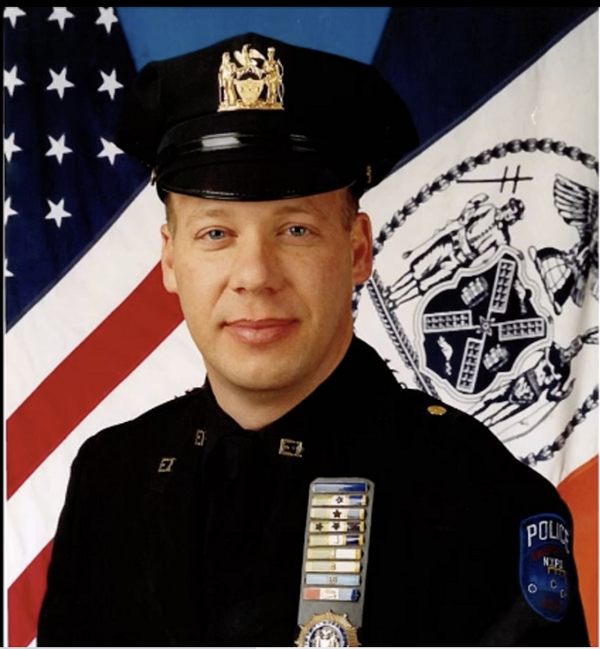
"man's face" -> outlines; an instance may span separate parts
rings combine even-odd
[[[214,393],[244,391],[298,395],[301,399],[323,381],[343,357],[352,335],[351,297],[353,284],[365,282],[371,271],[371,234],[369,220],[365,214],[358,214],[349,228],[344,227],[345,189],[309,197],[261,202],[220,201],[175,194],[169,196],[172,227],[162,226],[162,263],[164,283],[167,290],[178,294],[189,330],[202,355]]]

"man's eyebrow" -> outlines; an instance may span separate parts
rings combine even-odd
[[[219,207],[212,207],[206,208],[200,207],[191,211],[187,215],[186,221],[194,221],[203,218],[221,218],[225,217],[229,215],[229,210]]]
[[[327,211],[322,209],[322,207],[314,202],[309,200],[305,200],[290,204],[285,204],[276,210],[276,214],[286,215],[303,214],[320,216],[323,217],[327,215]]]
[[[310,200],[303,200],[289,204],[283,204],[277,207],[273,212],[275,216],[311,215],[323,218],[327,216],[328,211],[323,209],[320,205]],[[192,223],[200,219],[221,218],[226,218],[231,217],[234,213],[225,207],[216,206],[212,207],[198,207],[191,211],[186,216],[186,223]]]

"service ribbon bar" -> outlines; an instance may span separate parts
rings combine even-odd
[[[308,561],[305,564],[307,572],[330,572],[334,573],[338,572],[345,573],[359,573],[361,566],[360,561],[330,561],[324,560]]]
[[[310,485],[309,502],[305,532],[304,558],[298,622],[300,629],[296,646],[317,646],[306,642],[316,634],[320,637],[323,625],[336,637],[348,638],[348,646],[358,646],[358,630],[362,623],[373,499],[374,485],[370,480],[355,478],[319,478]]]
[[[316,573],[307,573],[305,577],[305,585],[329,585],[352,586],[357,586],[361,584],[360,574],[338,574]]]
[[[336,533],[353,532],[365,532],[365,525],[364,521],[345,521],[335,520],[331,521],[319,520],[315,521],[311,520],[309,524],[309,531],[312,533],[323,533],[332,532]]]
[[[348,601],[355,601],[359,598],[359,593],[358,589],[346,588],[304,588],[303,597],[306,600],[325,600]]]
[[[312,547],[307,550],[307,559],[319,559],[336,560],[340,559],[345,560],[353,560],[360,559],[362,555],[362,550],[354,548],[335,548],[323,547],[325,548],[318,547],[316,548]]]
[[[364,543],[364,534],[311,534],[309,537],[309,546],[333,546],[356,545],[362,546]]]
[[[345,483],[339,482],[329,482],[313,483],[311,491],[313,493],[334,493],[359,492],[366,492],[368,487],[367,483],[364,481],[360,481],[356,482],[349,482]]]
[[[365,508],[351,508],[337,507],[335,508],[310,508],[310,514],[311,518],[316,519],[341,520],[355,519],[362,520],[365,518]]]
[[[312,497],[312,506],[331,506],[338,507],[359,506],[363,506],[367,504],[367,499],[366,495],[348,494],[328,495],[330,494],[317,494]]]

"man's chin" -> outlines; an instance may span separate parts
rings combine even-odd
[[[273,394],[278,392],[282,395],[296,393],[306,396],[317,385],[335,368],[345,350],[341,349],[337,354],[332,354],[330,348],[311,346],[306,336],[293,335],[273,343],[265,344],[248,345],[231,338],[216,347],[204,358],[212,383],[211,374],[226,390],[228,385],[234,392],[245,391],[253,393]]]
[[[269,365],[240,368],[232,377],[231,381],[237,388],[251,392],[257,393],[262,392],[266,393],[283,392],[291,390],[303,383],[302,377],[298,372],[286,367],[279,368],[272,365],[274,364],[267,364]]]
[[[229,353],[214,359],[218,362],[211,363],[210,359],[206,358],[207,372],[212,384],[217,382],[225,389],[229,388],[234,392],[240,392],[273,394],[279,392],[284,393],[298,389],[302,390],[307,376],[314,375],[314,368],[305,367],[306,363],[302,361],[303,355],[285,347],[275,346],[280,348],[274,349],[247,350],[243,353]]]

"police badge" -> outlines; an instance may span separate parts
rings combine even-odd
[[[357,631],[349,622],[346,615],[340,615],[336,614],[331,611],[327,611],[326,613],[314,615],[301,629],[297,643],[297,647],[359,647]]]

